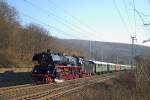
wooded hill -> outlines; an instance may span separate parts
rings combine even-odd
[[[130,44],[118,43],[108,42],[92,41],[91,42],[91,54],[92,58],[97,59],[95,60],[110,62],[115,63],[126,64],[130,64],[132,49],[132,45]],[[90,41],[82,40],[75,40],[69,39],[71,40],[67,39],[69,40],[64,40],[62,41],[67,42],[70,44],[68,45],[73,45],[75,49],[76,48],[84,49],[85,53],[85,54],[89,56],[90,50]],[[138,45],[134,45],[134,54],[135,58],[137,56],[150,56],[150,47]]]

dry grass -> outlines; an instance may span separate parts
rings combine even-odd
[[[109,100],[113,99],[112,96],[113,95],[117,95],[115,94],[119,91],[113,91],[114,89],[112,88],[116,88],[115,90],[117,89],[116,86],[114,86],[114,83],[110,82],[113,80],[110,80],[104,83],[98,83],[93,86],[88,86],[84,88],[73,94],[69,94],[66,96],[64,96],[58,99],[65,100]],[[112,87],[113,85],[114,87]]]
[[[6,68],[0,67],[0,73],[11,72],[31,72],[32,70],[32,68],[30,67],[26,67],[16,68],[12,67],[14,68]]]

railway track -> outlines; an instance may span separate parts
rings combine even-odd
[[[22,85],[12,86],[0,88],[0,94],[1,94],[8,91],[21,88],[25,88],[33,85],[31,84],[26,84]]]
[[[58,98],[58,97],[63,95],[67,93],[71,93],[76,91],[86,86],[95,84],[99,82],[101,82],[114,77],[115,76],[110,76],[106,77],[99,79],[92,80],[87,82],[79,83],[69,86],[61,88],[63,89],[59,89],[56,91],[49,91],[46,93],[45,91],[44,93],[39,95],[31,96],[31,98],[29,97],[26,99],[31,99],[44,100],[53,99]]]
[[[57,97],[59,95],[65,93],[67,93],[67,91],[71,91],[75,90],[81,87],[85,87],[83,86],[86,85],[95,84],[93,83],[98,81],[96,80],[100,80],[107,77],[111,78],[112,74],[108,74],[106,75],[94,76],[90,77],[82,78],[77,79],[68,81],[61,83],[57,84],[53,84],[49,85],[50,84],[34,85],[29,85],[31,84],[17,86],[13,87],[3,88],[0,89],[0,99],[8,100],[8,99],[12,100],[12,99],[16,100],[16,99],[20,100],[25,99],[29,100],[32,99],[43,98],[43,99],[47,98],[51,98],[55,96]],[[64,91],[65,89],[66,91]],[[57,93],[58,92],[60,93]]]
[[[52,86],[50,87],[55,86],[60,85],[58,86],[62,85],[66,85],[68,82],[69,84],[73,81],[71,80],[69,80],[65,82],[60,84],[53,84],[53,83],[49,85],[50,84],[45,84],[37,85],[29,84],[14,86],[8,87],[0,88],[0,98],[2,94],[4,95],[5,94],[7,96],[14,95],[12,94],[16,95],[18,91],[20,93],[23,91],[29,89],[27,90],[31,89],[30,90],[41,87],[47,87]],[[75,81],[75,80],[78,81],[90,78],[91,77],[86,77],[88,78],[85,78],[81,79],[83,78],[77,79],[72,80]]]

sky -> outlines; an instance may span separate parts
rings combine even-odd
[[[144,43],[142,43],[142,41],[150,38],[150,31],[149,26],[144,26],[143,23],[149,23],[150,21],[150,0],[7,0],[8,4],[16,8],[19,14],[19,21],[24,25],[31,23],[37,24],[46,29],[50,32],[49,34],[60,38],[71,39],[79,39],[97,41],[112,42],[127,43],[131,43],[131,36],[136,36],[137,40],[137,41],[134,42],[141,45],[150,46],[150,42]]]

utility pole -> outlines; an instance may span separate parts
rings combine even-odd
[[[100,48],[100,54],[101,58],[100,58],[102,62],[104,59],[103,54],[103,50],[101,46]]]
[[[101,51],[101,61],[104,61],[103,55]]]
[[[91,52],[91,39],[89,42],[89,47],[90,59],[92,55],[91,54],[92,50]]]
[[[118,64],[119,57],[117,55],[116,61],[117,59],[116,63]]]
[[[135,53],[134,48],[134,44],[135,42],[133,41],[137,40],[136,37],[137,36],[131,36],[132,42],[132,49],[131,53],[132,51],[131,57],[132,55],[131,60],[131,70],[133,68],[134,62],[134,55]]]

